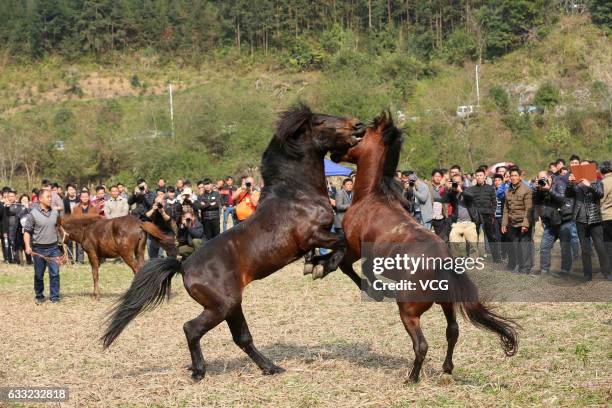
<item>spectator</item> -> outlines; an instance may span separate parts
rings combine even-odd
[[[64,206],[64,215],[70,215],[74,207],[78,204],[78,200],[76,186],[73,184],[67,184],[66,189],[66,194],[63,200]]]
[[[19,215],[21,211],[21,204],[16,201],[16,195],[15,191],[11,190],[7,193],[3,206],[3,217],[2,222],[3,240],[6,247],[6,256],[5,260],[9,263],[20,263],[17,257],[16,244],[17,229],[19,225]]]
[[[5,210],[4,203],[6,202],[8,193],[11,189],[10,187],[6,186],[2,188],[0,198],[0,236],[2,247],[2,251],[4,263],[10,263],[8,252],[8,240],[4,240],[4,231],[3,227],[4,221],[4,214]]]
[[[505,194],[509,184],[504,183],[504,178],[501,174],[497,173],[494,176],[494,185],[496,196],[495,221],[496,235],[500,249],[500,255],[502,260],[507,259],[508,255],[508,245],[507,234],[502,234],[501,230],[502,222],[502,218],[505,199]]]
[[[106,218],[111,219],[126,216],[129,214],[129,207],[126,199],[120,196],[119,190],[116,185],[110,187],[110,198],[105,202],[104,211]]]
[[[122,183],[117,183],[117,187],[119,191],[119,196],[123,197],[126,201],[130,198],[129,197],[124,184]]]
[[[451,179],[451,187],[447,195],[447,199],[451,205],[452,209],[451,218],[451,228],[449,236],[449,240],[453,254],[457,256],[465,252],[468,256],[474,252],[478,257],[478,236],[476,230],[476,226],[480,221],[480,217],[478,212],[474,206],[474,198],[469,189],[465,189],[462,182],[462,177],[458,172]],[[467,251],[463,251],[461,247],[467,244],[468,247]]]
[[[475,182],[473,186],[468,189],[473,198],[473,204],[480,215],[480,222],[476,224],[477,235],[479,235],[481,226],[485,234],[485,239],[489,242],[494,263],[501,263],[501,254],[498,239],[497,241],[495,222],[495,210],[497,205],[496,192],[494,187],[485,183],[485,169],[479,168],[475,173]]]
[[[199,209],[206,240],[210,240],[219,235],[220,231],[220,208],[221,200],[218,191],[213,191],[213,184],[210,179],[206,179],[198,184],[198,190],[203,192],[198,197],[197,205],[193,208]]]
[[[19,199],[19,203],[21,204],[21,211],[18,217],[19,219],[19,224],[17,228],[16,242],[15,246],[17,254],[18,261],[20,265],[23,265],[23,259],[22,255],[25,255],[25,261],[29,265],[33,264],[31,255],[29,254],[25,254],[25,248],[24,235],[24,228],[27,217],[31,210],[30,200],[27,194],[23,194]]]
[[[608,280],[612,280],[612,277],[604,243],[603,232],[603,219],[600,204],[600,200],[604,197],[603,190],[603,185],[601,181],[591,182],[585,179],[577,180],[573,174],[569,174],[569,184],[566,190],[566,197],[574,198],[574,207],[573,216],[577,230],[581,248],[584,278],[588,281],[592,280],[592,261],[591,257],[592,245],[595,247],[599,260],[600,268],[602,273]]]
[[[165,193],[167,192],[167,189],[165,179],[161,178],[158,179],[157,190],[162,191]]]
[[[135,187],[133,195],[129,197],[128,201],[128,205],[133,207],[131,214],[137,217],[143,221],[150,221],[146,215],[146,214],[151,208],[153,204],[155,197],[153,193],[149,191],[146,181],[142,178],[137,180],[137,186]]]
[[[178,179],[175,185],[176,194],[180,196],[181,192],[182,193],[184,186],[184,180],[182,179]]]
[[[223,209],[223,232],[227,231],[227,220],[231,217],[232,221],[232,225],[236,225],[236,217],[235,212],[233,195],[236,189],[233,177],[229,176],[226,179],[224,187],[220,192],[220,196]]]
[[[161,190],[157,190],[152,206],[145,214],[146,219],[151,221],[167,235],[174,235],[174,231],[172,230],[171,217],[165,210],[166,203],[165,200],[165,193]],[[149,259],[159,258],[162,250],[161,246],[158,241],[149,236],[147,242]]]
[[[106,196],[106,188],[102,185],[98,185],[95,190],[96,194],[91,200],[91,205],[96,208],[97,213],[104,217],[105,213],[104,211],[107,199]]]
[[[202,239],[204,235],[204,228],[202,224],[195,215],[192,207],[186,204],[178,220],[177,233],[178,252],[182,259],[185,259],[202,245]]]
[[[406,199],[406,209],[410,215],[415,216],[415,203],[414,188],[410,186],[409,177],[414,172],[410,171],[402,171],[401,176],[401,185],[403,189],[404,198]]]
[[[39,305],[43,303],[45,299],[44,294],[44,272],[48,267],[50,286],[50,294],[51,302],[55,303],[60,300],[60,277],[59,264],[55,259],[61,256],[56,229],[59,216],[59,212],[51,207],[51,190],[44,190],[40,193],[39,200],[39,205],[33,208],[26,220],[24,230],[24,234],[25,250],[26,254],[34,255],[34,267],[35,277],[34,281],[35,297],[36,304]]]
[[[57,190],[58,184],[56,183],[52,184],[50,181],[45,179],[42,182],[41,190],[47,190],[51,191],[51,205],[52,209],[56,210],[60,216],[63,215],[64,208],[63,199],[59,194]]]
[[[232,196],[235,204],[236,204],[236,215],[238,223],[245,220],[255,212],[261,194],[258,188],[254,186],[254,178],[250,176],[245,178],[242,186],[236,190]]]
[[[352,198],[353,182],[351,178],[345,178],[342,183],[342,187],[340,191],[336,193],[335,204],[336,210],[334,218],[334,228],[336,233],[342,237],[346,236],[345,235],[343,229],[342,222],[345,214],[352,202]]]
[[[543,226],[543,231],[540,248],[540,273],[543,275],[550,273],[551,261],[551,251],[556,240],[559,240],[561,245],[561,268],[559,274],[554,273],[554,276],[560,277],[569,275],[572,266],[571,235],[572,215],[568,214],[563,216],[559,209],[565,203],[565,197],[557,194],[552,190],[552,176],[545,171],[541,171],[538,175],[534,197],[534,206]]]
[[[448,243],[448,239],[449,231],[447,218],[448,216],[448,206],[446,202],[446,198],[445,187],[443,181],[443,175],[439,169],[433,169],[431,176],[431,180],[428,186],[429,188],[430,199],[432,203],[432,217],[431,224],[435,233],[447,243]]]
[[[167,189],[165,210],[171,218],[173,220],[178,224],[181,211],[180,204],[176,196],[176,188],[170,185]]]
[[[531,232],[532,228],[533,192],[529,188],[521,179],[521,173],[519,168],[515,166],[509,169],[510,184],[506,192],[502,220],[502,226],[501,230],[503,234],[508,234],[508,239],[510,242],[507,270],[514,272],[529,274],[532,267],[532,236]]]
[[[428,185],[418,178],[416,173],[413,173],[408,176],[408,182],[409,188],[413,190],[414,202],[414,216],[417,221],[427,229],[431,230],[432,208],[432,203]]]
[[[609,160],[605,160],[600,167],[600,172],[603,177],[602,183],[604,196],[601,200],[601,208],[605,243],[610,265],[612,268],[612,162]]]

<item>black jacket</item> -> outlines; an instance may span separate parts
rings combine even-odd
[[[551,189],[547,191],[546,190],[536,189],[534,196],[534,202],[536,213],[541,219],[543,224],[547,226],[556,226],[567,220],[563,220],[559,209],[563,204],[565,200],[565,197],[559,195]]]
[[[479,212],[483,217],[487,217],[491,218],[494,216],[497,202],[496,201],[495,187],[487,184],[479,185],[477,184],[467,189],[473,197],[473,205]]]
[[[448,201],[452,206],[451,222],[457,222],[458,216],[459,207],[458,203],[460,197],[463,197],[464,203],[467,209],[471,219],[471,221],[477,224],[481,222],[481,218],[479,213],[474,204],[474,198],[470,191],[469,188],[460,193],[451,189],[446,195]]]
[[[199,220],[195,219],[192,227],[189,228],[181,223],[178,226],[177,237],[177,241],[179,245],[188,245],[192,247],[193,239],[202,239],[204,233],[203,226]]]
[[[213,191],[209,192],[204,192],[202,195],[198,196],[197,206],[193,205],[196,210],[200,209],[200,216],[202,220],[212,220],[219,219],[220,215],[220,211],[221,201],[218,191]]]
[[[131,206],[135,203],[135,209],[131,210],[131,214],[136,216],[140,219],[144,221],[149,221],[148,216],[147,218],[146,213],[150,210],[153,204],[155,197],[154,192],[147,192],[142,194],[137,194],[131,195],[128,199],[128,205]]]
[[[603,184],[599,180],[587,187],[581,184],[568,184],[565,193],[566,197],[574,198],[574,207],[573,216],[575,221],[588,224],[589,225],[600,223],[602,222],[602,217],[600,205],[600,200],[603,196]]]

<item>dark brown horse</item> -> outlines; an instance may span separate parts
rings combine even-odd
[[[106,219],[96,214],[89,215],[72,215],[61,217],[57,226],[65,242],[71,240],[79,243],[87,254],[91,265],[94,288],[93,295],[97,301],[100,297],[99,280],[99,265],[104,258],[122,258],[135,274],[143,265],[147,239],[147,233],[160,243],[169,256],[176,256],[176,249],[173,237],[166,235],[154,224],[150,222],[144,222],[131,215],[110,219]]]
[[[389,113],[385,113],[374,120],[373,126],[369,127],[363,140],[342,157],[333,157],[336,161],[340,160],[357,164],[357,173],[353,193],[352,204],[344,215],[343,226],[348,246],[346,255],[340,265],[340,269],[371,294],[373,278],[373,273],[364,273],[367,277],[365,283],[353,269],[352,264],[366,255],[362,253],[362,245],[369,245],[371,255],[394,258],[399,252],[414,257],[423,255],[433,258],[447,259],[452,258],[445,243],[433,233],[427,230],[414,220],[404,208],[405,203],[399,183],[394,179],[401,149],[402,139],[401,133],[394,125]],[[430,287],[423,289],[418,285],[416,291],[408,293],[394,293],[401,319],[412,340],[415,354],[414,366],[409,376],[410,381],[417,382],[429,346],[421,330],[420,316],[435,303],[440,304],[447,320],[446,332],[448,347],[443,367],[445,373],[452,373],[453,368],[452,355],[459,333],[455,312],[459,310],[476,326],[495,332],[499,335],[504,352],[509,356],[516,352],[518,343],[514,322],[495,313],[478,300],[478,290],[466,274],[459,274],[451,270],[437,270],[433,268],[423,268],[418,270],[418,280],[424,282],[443,279],[448,281],[448,293],[435,293]],[[364,263],[364,270],[373,267],[371,258]],[[393,277],[397,281],[405,277],[405,273]]]
[[[257,365],[266,375],[284,371],[259,352],[255,347],[244,316],[241,303],[243,290],[251,281],[264,278],[301,257],[313,247],[336,249],[335,256],[329,257],[325,265],[326,270],[334,270],[344,255],[344,241],[329,232],[334,218],[327,192],[324,171],[324,156],[330,151],[341,155],[358,142],[364,128],[358,120],[312,113],[308,107],[301,105],[284,112],[278,123],[276,132],[262,157],[262,174],[265,184],[256,212],[245,221],[205,244],[182,263],[174,259],[150,260],[135,276],[130,289],[125,293],[112,313],[109,325],[103,337],[104,346],[108,347],[134,317],[146,309],[156,306],[169,292],[172,275],[182,272],[184,285],[190,296],[205,308],[200,315],[183,326],[192,358],[192,378],[197,381],[204,377],[206,370],[200,346],[201,337],[224,320],[228,323],[234,341]]]

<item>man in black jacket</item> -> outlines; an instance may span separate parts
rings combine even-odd
[[[534,203],[536,214],[540,217],[543,227],[543,233],[541,238],[540,253],[540,273],[544,275],[549,273],[551,265],[551,252],[556,240],[559,240],[561,245],[561,266],[559,274],[552,274],[558,277],[564,277],[568,275],[572,267],[572,252],[571,248],[572,230],[572,214],[565,211],[561,212],[560,210],[564,205],[566,201],[565,197],[552,189],[552,176],[545,171],[539,171],[534,198]]]
[[[486,239],[490,245],[494,263],[501,263],[501,257],[500,244],[497,239],[495,222],[495,213],[497,202],[495,188],[491,185],[485,183],[485,169],[480,168],[475,172],[476,184],[469,188],[469,192],[473,197],[473,205],[479,213],[481,221],[475,225],[479,236],[481,226],[484,230]]]
[[[17,252],[15,247],[17,231],[19,224],[19,220],[18,216],[20,213],[22,208],[20,203],[16,202],[16,195],[15,191],[11,190],[7,193],[3,208],[4,212],[2,221],[3,241],[6,246],[6,253],[7,257],[6,260],[11,263],[19,263]]]
[[[206,240],[214,239],[213,238],[220,234],[220,216],[221,200],[218,192],[213,190],[213,185],[211,179],[206,179],[198,184],[199,191],[203,186],[203,192],[198,197],[196,209],[200,211],[200,216],[204,229]]]
[[[603,196],[603,186],[601,181],[589,182],[587,179],[577,180],[573,174],[569,174],[569,183],[565,192],[566,197],[575,198],[573,215],[577,229],[581,247],[584,278],[588,281],[592,280],[592,265],[591,254],[592,250],[591,239],[599,258],[600,268],[603,274],[608,280],[612,280],[612,276],[608,259],[605,249],[603,234],[602,217],[600,205],[600,200]]]
[[[137,180],[137,185],[132,196],[129,197],[128,202],[129,206],[135,205],[131,212],[131,214],[137,217],[143,221],[151,221],[146,215],[147,212],[151,210],[155,199],[155,194],[149,191],[146,181],[142,178]]]
[[[476,252],[476,256],[478,256],[478,236],[476,230],[476,224],[480,222],[480,216],[474,205],[474,198],[469,189],[464,190],[463,181],[461,175],[454,175],[451,180],[451,187],[447,195],[447,199],[452,208],[451,221],[451,230],[449,236],[449,240],[454,256],[458,256],[464,253]],[[469,246],[469,251],[463,251],[461,247],[467,243]]]

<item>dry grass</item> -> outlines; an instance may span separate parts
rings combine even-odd
[[[288,370],[280,376],[263,376],[249,359],[234,345],[226,325],[220,325],[203,338],[202,345],[208,364],[207,378],[194,385],[184,367],[190,361],[182,329],[183,322],[196,316],[201,308],[187,296],[179,279],[174,280],[173,299],[158,309],[136,319],[108,351],[103,352],[99,343],[104,315],[120,293],[128,287],[132,274],[124,265],[104,264],[101,273],[102,300],[97,304],[88,296],[92,288],[88,267],[81,266],[62,270],[63,303],[34,305],[31,268],[0,267],[0,308],[3,322],[0,326],[0,386],[68,386],[72,397],[65,405],[78,407],[193,406],[297,407],[328,406],[366,407],[393,406],[606,406],[612,398],[611,303],[508,303],[500,306],[503,313],[517,317],[522,325],[520,350],[515,357],[505,358],[495,337],[461,321],[461,336],[455,352],[455,372],[452,377],[442,374],[441,368],[446,346],[444,317],[437,307],[423,315],[423,328],[430,346],[419,385],[404,385],[413,357],[411,342],[399,320],[395,304],[362,302],[358,290],[338,272],[317,283],[301,276],[301,264],[293,264],[265,280],[251,285],[245,293],[244,310],[255,340],[261,351]]]

